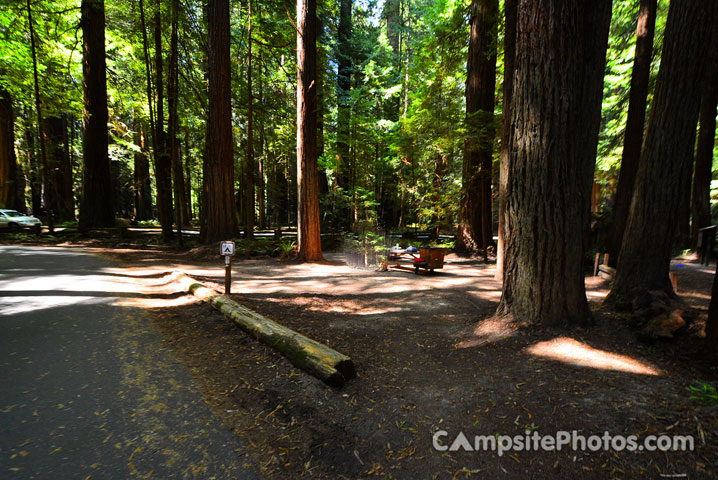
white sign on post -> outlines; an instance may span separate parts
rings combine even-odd
[[[234,256],[235,250],[235,243],[231,241],[227,241],[225,242],[221,242],[220,254],[224,256]]]

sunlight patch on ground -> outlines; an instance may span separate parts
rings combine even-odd
[[[38,296],[26,296],[4,297],[0,291],[0,315],[11,315],[53,308],[63,307],[78,304],[84,304],[82,305],[108,303],[112,299],[89,296],[62,296],[58,295]]]
[[[527,353],[540,357],[582,367],[587,367],[606,370],[612,370],[645,375],[661,375],[660,371],[649,365],[631,357],[597,349],[569,337],[559,337],[552,340],[537,343],[525,349]]]
[[[466,339],[456,344],[454,348],[462,349],[475,347],[509,338],[515,335],[517,328],[516,324],[509,317],[492,317],[478,323],[474,329],[471,338]]]

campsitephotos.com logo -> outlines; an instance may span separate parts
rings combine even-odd
[[[492,451],[501,456],[506,452],[529,451],[560,451],[564,449],[570,449],[574,451],[610,451],[690,451],[694,450],[694,436],[666,435],[650,435],[640,438],[635,435],[626,436],[622,435],[613,435],[606,431],[601,435],[594,435],[586,436],[576,431],[559,431],[552,435],[542,435],[537,431],[526,430],[524,435],[475,435],[472,440],[461,431],[451,440],[447,431],[438,429],[433,435],[433,446],[435,450],[452,452],[461,451]]]

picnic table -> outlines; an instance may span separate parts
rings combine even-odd
[[[445,249],[441,247],[421,247],[418,249],[414,247],[410,247],[403,249],[396,247],[392,247],[389,252],[387,259],[388,266],[396,269],[413,270],[416,275],[421,269],[427,272],[434,272],[434,270],[443,268],[444,261]]]

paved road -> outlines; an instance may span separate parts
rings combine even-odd
[[[117,304],[130,298],[148,296],[132,289],[132,277],[107,271],[110,261],[76,249],[0,246],[0,479],[80,479],[173,478],[230,479],[258,478],[241,443],[209,410],[186,369],[174,361],[172,353],[164,348],[143,309]]]

